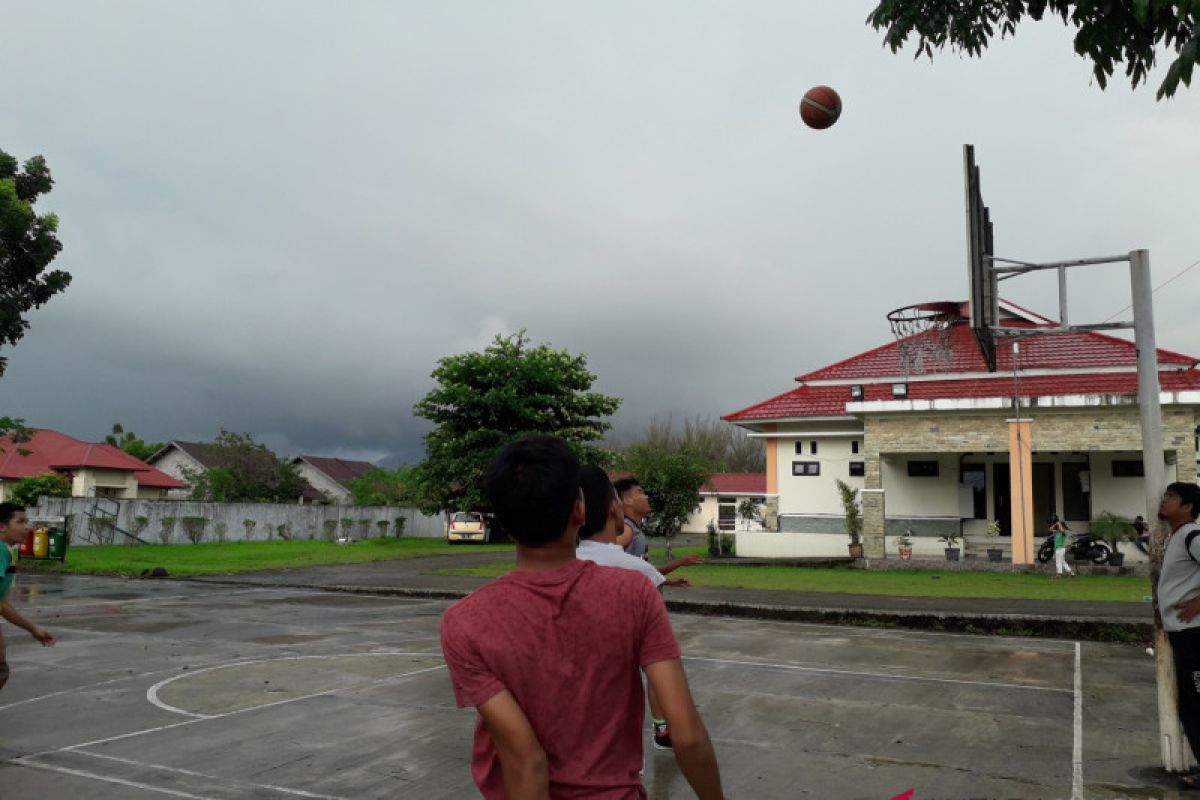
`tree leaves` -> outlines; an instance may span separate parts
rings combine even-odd
[[[1047,10],[1077,30],[1073,43],[1074,51],[1092,62],[1095,81],[1104,90],[1118,63],[1125,63],[1125,73],[1133,89],[1144,83],[1156,60],[1156,47],[1163,46],[1178,52],[1155,96],[1158,100],[1175,95],[1180,82],[1189,87],[1200,41],[1199,0],[996,0],[881,0],[866,20],[875,29],[884,31],[884,44],[896,53],[912,36],[916,38],[916,58],[925,55],[932,59],[933,51],[946,47],[978,58],[999,30],[1001,37],[1013,35],[1024,16],[1040,21]]]

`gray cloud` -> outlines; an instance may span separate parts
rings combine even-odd
[[[1088,65],[1071,54],[1069,33],[1054,21],[1028,27],[975,61],[944,54],[933,64],[887,53],[851,4],[761,3],[746,7],[613,3],[593,7],[539,3],[158,3],[42,4],[8,11],[6,46],[29,78],[0,86],[0,146],[19,157],[44,153],[58,182],[44,206],[59,212],[72,288],[38,313],[0,384],[2,410],[80,437],[98,437],[116,419],[149,438],[208,438],[220,427],[250,431],[284,450],[417,458],[425,423],[410,416],[438,357],[484,345],[497,332],[527,328],[535,339],[588,355],[600,389],[626,398],[616,428],[628,436],[652,416],[721,415],[787,389],[796,374],[888,341],[884,314],[896,305],[966,296],[959,145],[976,142],[1001,255],[1044,260],[1150,248],[1158,283],[1200,257],[1191,178],[1200,166],[1200,113],[1190,94],[1155,104],[1152,91],[1091,87]],[[1161,346],[1196,352],[1199,267],[1156,297]],[[1071,279],[1077,317],[1106,317],[1127,304],[1127,279],[1110,269]],[[795,103],[816,82],[838,87],[847,111],[835,128],[817,134],[800,126]],[[1044,313],[1054,312],[1053,285],[1033,277],[1005,284],[1005,295]]]

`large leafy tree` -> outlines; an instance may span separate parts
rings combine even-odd
[[[185,471],[185,479],[194,500],[210,502],[254,502],[295,503],[308,486],[294,464],[277,456],[264,445],[254,441],[250,434],[238,434],[223,430],[214,442],[204,445],[206,462],[212,466],[201,472]]]
[[[1200,2],[1193,0],[882,0],[868,16],[867,22],[877,30],[885,30],[884,43],[896,53],[912,37],[916,38],[917,58],[923,54],[931,58],[934,51],[949,45],[951,49],[978,57],[996,35],[1013,36],[1019,23],[1027,18],[1038,21],[1048,14],[1075,28],[1074,51],[1092,62],[1095,80],[1104,89],[1118,64],[1122,64],[1133,88],[1144,82],[1156,62],[1156,52],[1160,47],[1177,54],[1158,89],[1157,98],[1174,96],[1180,82],[1188,86],[1200,51]]]
[[[482,476],[489,461],[501,446],[532,433],[560,436],[588,463],[605,463],[608,454],[596,445],[610,425],[604,420],[618,409],[621,399],[591,391],[596,376],[587,369],[586,357],[554,349],[548,344],[531,346],[523,331],[513,336],[499,336],[481,352],[472,352],[442,358],[431,375],[438,384],[413,409],[417,415],[433,422],[436,427],[425,436],[426,458],[418,467],[416,479],[422,486],[418,503],[427,511],[466,510],[483,507]]]
[[[10,497],[11,501],[28,508],[36,507],[41,496],[56,497],[71,497],[72,485],[68,479],[54,472],[48,472],[43,474],[25,477],[15,482],[12,487]]]
[[[29,326],[24,314],[45,304],[54,295],[65,290],[72,277],[63,270],[45,270],[63,248],[57,237],[58,218],[52,213],[38,215],[33,207],[38,197],[49,192],[54,184],[49,170],[42,156],[30,157],[20,169],[17,160],[0,150],[0,347],[14,345],[22,338]],[[0,376],[4,371],[8,359],[0,356]]]
[[[415,501],[419,491],[414,466],[401,466],[393,469],[375,467],[366,471],[361,478],[351,480],[348,484],[354,505],[367,506],[398,506],[407,505]]]
[[[105,442],[120,449],[126,453],[140,460],[144,461],[164,446],[162,442],[148,443],[139,438],[133,431],[125,431],[121,423],[114,423],[110,434],[106,435]]]
[[[704,454],[691,447],[664,448],[648,442],[642,442],[625,449],[618,458],[619,469],[636,477],[650,501],[652,525],[658,532],[670,537],[678,533],[688,518],[700,505],[699,490],[711,477],[710,463]]]

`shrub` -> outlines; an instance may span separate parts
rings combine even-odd
[[[337,520],[329,520],[325,520],[322,525],[324,533],[324,538],[331,541],[336,539]]]
[[[736,538],[734,534],[730,533],[720,533],[720,544],[722,551],[730,555],[736,555]]]
[[[836,484],[845,517],[845,529],[851,544],[860,544],[863,530],[863,520],[860,506],[858,500],[858,489],[853,488],[839,479]]]
[[[159,534],[160,542],[165,545],[170,544],[172,539],[176,522],[176,518],[172,516],[169,516],[160,518],[160,529]]]
[[[245,539],[248,541],[253,539],[253,532],[257,524],[256,520],[250,519],[245,519],[241,522],[245,531]]]
[[[198,544],[203,540],[209,520],[207,518],[199,516],[187,516],[182,518],[181,523],[187,538],[194,544]]]
[[[357,521],[360,534],[363,539],[368,539],[371,525],[371,519],[360,519]]]
[[[88,524],[89,532],[91,537],[97,544],[106,545],[112,545],[116,534],[116,527],[115,522],[112,518],[98,517],[89,517]]]
[[[406,518],[402,517],[397,517],[394,521],[395,537],[401,537],[405,529],[406,522]]]
[[[384,520],[380,520],[375,523],[379,533],[380,538],[386,538],[389,527],[388,521]]]
[[[353,519],[345,518],[340,521],[343,538],[351,538],[352,534],[352,530],[355,521]]]
[[[720,535],[715,521],[710,519],[706,527],[708,538],[708,551],[710,556],[717,556],[721,555],[721,544]]]
[[[223,521],[219,521],[215,523],[214,528],[216,536],[218,542],[225,542],[228,528],[227,524]]]
[[[276,532],[281,539],[287,540],[291,541],[293,537],[290,524],[286,523],[276,525]]]
[[[145,532],[149,525],[150,521],[148,517],[139,515],[134,518],[131,525],[131,533],[136,537],[140,537]]]

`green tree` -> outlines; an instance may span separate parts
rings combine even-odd
[[[45,271],[63,247],[57,237],[58,218],[52,213],[38,215],[33,207],[38,197],[49,192],[54,184],[49,170],[42,156],[30,157],[19,170],[17,159],[0,150],[0,346],[15,345],[24,335],[30,325],[24,316],[30,310],[40,307],[69,285],[72,276],[61,270]],[[0,376],[5,371],[7,359],[0,356]]]
[[[10,497],[12,502],[31,508],[37,505],[39,497],[43,496],[67,498],[71,496],[72,486],[69,480],[54,472],[48,472],[43,474],[21,478],[13,484]]]
[[[711,470],[704,455],[688,448],[665,449],[649,443],[639,443],[623,450],[618,459],[619,468],[634,475],[649,499],[654,528],[670,538],[678,533],[688,518],[700,505],[699,490],[711,478]]]
[[[361,478],[351,480],[348,484],[354,504],[364,506],[399,506],[411,503],[416,495],[416,479],[415,468],[411,466],[402,466],[392,469],[375,467],[366,471]]]
[[[163,442],[147,443],[137,437],[133,431],[125,431],[120,423],[114,423],[110,434],[106,435],[105,442],[110,445],[118,448],[137,459],[144,461],[163,447]]]
[[[238,502],[295,503],[308,485],[294,465],[287,460],[279,458],[264,445],[254,441],[250,434],[238,434],[223,430],[215,441],[205,446],[206,460],[215,465],[202,472],[185,470],[185,479],[194,500],[210,502]]]
[[[588,463],[605,463],[609,454],[595,444],[610,426],[603,418],[615,413],[621,399],[590,391],[596,376],[587,370],[585,356],[576,356],[543,344],[531,347],[524,331],[508,337],[498,335],[485,350],[442,358],[431,375],[438,384],[413,408],[416,415],[431,421],[436,427],[425,436],[426,457],[415,473],[419,506],[428,512],[473,509],[483,504],[481,481],[486,466],[501,446],[532,433],[560,436]]]
[[[997,33],[1002,37],[1014,35],[1017,27],[1025,18],[1039,21],[1048,13],[1075,28],[1074,52],[1092,62],[1094,78],[1103,90],[1118,64],[1124,63],[1126,75],[1134,88],[1145,81],[1156,60],[1156,47],[1164,47],[1177,53],[1155,95],[1159,99],[1174,95],[1181,81],[1188,86],[1200,49],[1200,4],[1194,0],[1011,0],[881,0],[866,20],[875,30],[885,30],[884,42],[894,53],[906,44],[910,36],[916,37],[917,56],[926,55],[932,59],[934,49],[950,48],[978,58]]]

